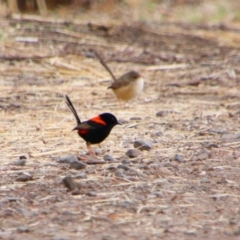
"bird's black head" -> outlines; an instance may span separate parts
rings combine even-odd
[[[113,114],[109,113],[102,113],[101,115],[100,113],[100,118],[107,124],[105,125],[110,125],[114,126],[118,124],[120,124],[117,119]]]

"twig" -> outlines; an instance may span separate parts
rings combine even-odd
[[[43,16],[45,17],[33,15],[14,14],[13,14],[11,15],[11,19],[18,20],[23,21],[21,20],[28,21],[35,21],[41,23],[48,23],[63,24],[68,23],[65,19],[49,17]]]
[[[94,51],[95,55],[99,60],[102,65],[109,73],[114,81],[116,81],[117,80],[115,76],[107,65],[106,63],[102,58],[97,52],[98,51]]]
[[[32,60],[37,60],[42,59],[55,57],[55,54],[54,56],[52,55],[47,55],[45,56],[0,56],[1,61],[2,60],[11,61],[17,61]]]
[[[29,156],[34,158],[38,157],[47,156],[51,155],[65,152],[69,152],[70,149],[58,149],[60,150],[55,150],[46,152],[38,153],[33,153],[29,152]]]
[[[191,65],[187,64],[171,64],[171,65],[155,66],[150,66],[145,68],[145,70],[151,71],[166,70],[179,69],[183,68],[187,68]]]

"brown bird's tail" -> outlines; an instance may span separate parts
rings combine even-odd
[[[102,65],[108,72],[111,76],[114,82],[115,81],[117,80],[115,76],[111,70],[103,59],[98,53],[97,51],[94,51],[95,55],[99,60]]]
[[[72,112],[76,119],[77,123],[77,125],[81,124],[81,121],[72,103],[69,97],[66,95],[66,104],[67,104],[69,108]]]

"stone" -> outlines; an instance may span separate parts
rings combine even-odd
[[[125,173],[124,169],[120,168],[116,170],[115,175],[115,176],[123,178],[125,177]]]
[[[30,230],[28,226],[22,226],[17,228],[17,232],[22,233],[26,233],[30,231]]]
[[[24,172],[19,175],[18,176],[16,179],[16,181],[23,182],[30,181],[28,180],[33,180],[32,176],[30,176],[32,175],[27,172]]]
[[[66,163],[70,164],[74,162],[79,161],[77,157],[74,155],[69,155],[62,157],[57,161],[60,163]]]
[[[71,163],[70,166],[72,168],[78,170],[86,168],[86,164],[81,161],[75,161]]]
[[[158,117],[164,117],[168,115],[168,111],[164,110],[162,110],[156,113],[157,118]]]
[[[178,162],[184,162],[185,161],[182,155],[180,154],[175,154],[173,158],[173,160],[177,161]]]
[[[76,179],[80,178],[81,179],[86,179],[87,178],[87,174],[85,172],[81,172],[83,173],[80,173],[76,175],[75,176]]]
[[[103,159],[108,162],[111,162],[116,160],[111,156],[112,155],[107,154],[105,155],[104,155]]]
[[[143,119],[139,117],[131,117],[130,120],[133,121],[141,121]]]
[[[120,164],[116,167],[119,169],[122,169],[126,171],[130,170],[130,167],[124,164]]]
[[[13,162],[12,161],[12,165],[21,166],[25,166],[26,162],[26,160],[24,159],[21,159],[17,160]]]
[[[140,150],[148,150],[152,149],[153,145],[152,141],[139,140],[135,140],[134,143],[134,148],[136,148]]]
[[[128,151],[124,154],[130,158],[134,158],[138,156],[139,155],[139,151],[135,149],[128,149],[130,150],[126,150]]]
[[[71,191],[75,189],[76,187],[77,189],[77,184],[75,183],[73,178],[71,177],[65,177],[62,181],[65,186],[66,187],[70,190],[68,191]]]

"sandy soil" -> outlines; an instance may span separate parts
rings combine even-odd
[[[55,21],[49,18],[21,19],[12,18],[1,21],[2,37],[0,48],[0,111],[1,119],[0,138],[1,156],[0,193],[0,239],[25,240],[29,239],[56,240],[85,239],[104,240],[121,239],[142,240],[169,239],[240,239],[240,182],[239,178],[240,162],[240,107],[239,103],[240,65],[240,27],[224,25],[195,25],[175,23],[150,24],[134,23],[127,25],[90,25],[84,22],[73,22]],[[98,157],[101,161],[104,155],[108,154],[115,158],[113,162],[102,161],[98,164],[87,164],[86,168],[81,170],[72,169],[68,164],[58,162],[62,156],[86,154],[85,142],[70,130],[75,126],[75,120],[65,103],[64,97],[67,93],[71,97],[83,121],[102,112],[110,111],[125,124],[113,128],[111,135],[101,144],[101,148],[93,146],[99,153]],[[121,108],[114,96],[107,88],[111,80],[108,74],[92,54],[91,49],[97,50],[106,61],[115,74],[119,76],[131,69],[139,70],[145,78],[145,88],[143,94],[125,108]],[[153,147],[148,151],[139,151],[138,157],[130,158],[125,155],[128,149],[133,149],[134,140],[152,141]],[[79,185],[79,190],[71,192],[61,183],[65,176],[71,176]],[[18,158],[26,158],[26,165],[19,166]]]

